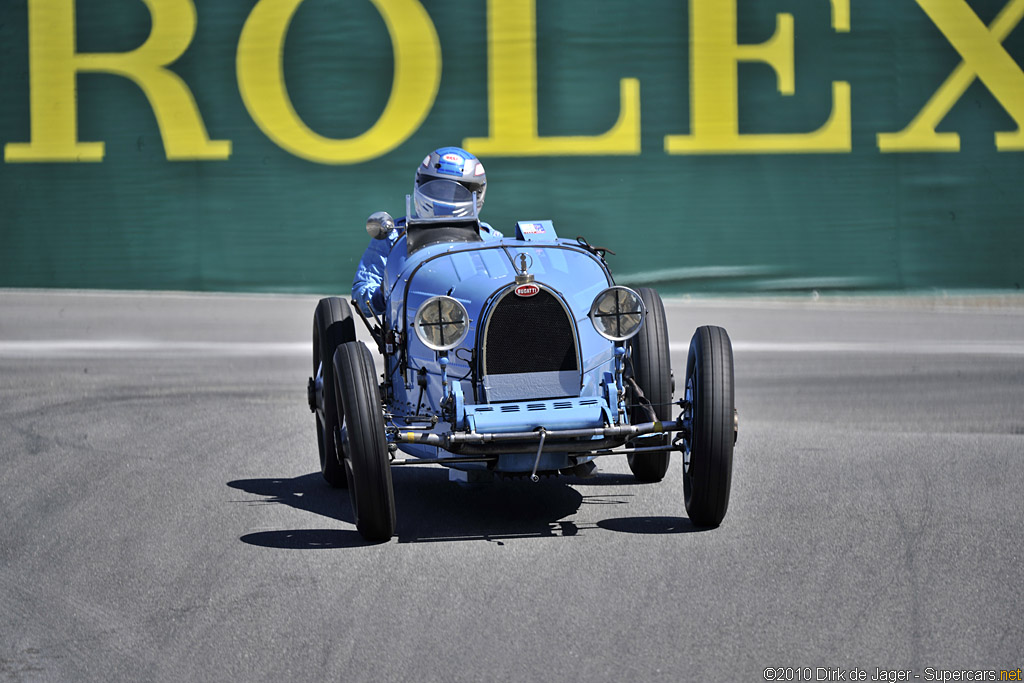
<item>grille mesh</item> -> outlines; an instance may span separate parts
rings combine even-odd
[[[564,309],[551,293],[543,290],[531,297],[521,297],[511,294],[504,297],[495,308],[490,318],[484,343],[486,354],[485,374],[505,374],[529,372],[570,371],[577,370],[576,352],[571,323]]]

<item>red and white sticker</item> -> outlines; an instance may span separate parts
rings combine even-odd
[[[543,225],[536,223],[521,223],[520,226],[521,232],[524,234],[546,234],[546,232]]]
[[[445,161],[461,165],[465,163],[465,159],[459,155],[452,153],[448,153],[443,156],[443,158]]]
[[[516,287],[514,291],[517,296],[522,297],[531,297],[539,293],[540,287],[535,284],[523,284]]]

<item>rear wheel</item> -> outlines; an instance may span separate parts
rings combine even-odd
[[[646,307],[647,315],[639,332],[630,340],[632,376],[648,401],[654,414],[653,419],[645,406],[639,405],[639,396],[631,396],[630,422],[635,424],[660,420],[671,421],[672,374],[667,321],[662,301],[656,290],[649,288],[636,288]],[[662,480],[669,466],[670,450],[634,454],[627,457],[629,468],[639,481],[654,482]],[[646,437],[634,443],[639,446],[668,445],[669,435]]]
[[[686,374],[686,399],[689,403],[688,413],[690,418],[689,451],[683,465],[684,496],[687,513],[695,525],[709,527],[719,526],[726,513],[730,494],[733,452],[736,435],[735,421],[733,356],[731,342],[725,330],[719,327],[704,326],[697,329],[690,343]]]
[[[335,350],[339,345],[356,340],[354,320],[348,303],[340,297],[320,299],[315,311],[313,325],[313,374],[322,380],[322,405],[314,405],[321,472],[325,480],[333,487],[345,488],[347,484],[343,463],[344,453],[337,450],[335,435],[338,426],[335,388],[333,381],[333,358]]]
[[[386,541],[394,535],[396,520],[394,496],[379,387],[375,379],[375,370],[369,350],[360,342],[349,342],[338,347],[333,357],[334,373],[333,380],[338,398],[338,418],[345,454],[345,466],[357,529],[367,541]]]

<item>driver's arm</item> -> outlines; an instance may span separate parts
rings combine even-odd
[[[366,302],[369,301],[372,312],[379,315],[384,312],[385,302],[384,293],[382,289],[382,282],[388,256],[392,246],[397,237],[397,231],[393,231],[388,239],[372,240],[363,255],[357,267],[352,286],[352,300],[368,315],[371,311],[366,311]]]

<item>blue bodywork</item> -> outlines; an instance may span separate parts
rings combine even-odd
[[[385,404],[387,440],[415,458],[452,460],[449,466],[466,470],[481,469],[510,473],[563,470],[589,460],[592,448],[620,445],[627,440],[590,433],[594,430],[629,423],[622,385],[623,343],[610,341],[597,332],[589,316],[595,297],[615,283],[599,251],[582,241],[559,238],[551,221],[520,221],[513,237],[487,241],[454,239],[418,247],[416,237],[404,231],[390,250],[382,286],[386,305],[377,336],[386,365],[381,397]],[[469,332],[457,348],[442,353],[427,347],[415,333],[414,320],[419,306],[435,295],[448,295],[462,304],[469,316]],[[525,437],[542,430],[552,435],[549,440]],[[512,372],[505,361],[516,364]]]
[[[637,482],[662,481],[673,452],[681,452],[686,511],[695,525],[718,526],[727,512],[734,446],[738,431],[731,342],[724,328],[707,325],[696,328],[688,352],[683,397],[676,401],[665,307],[654,289],[616,286],[604,260],[605,250],[576,239],[559,238],[550,220],[520,221],[507,238],[483,225],[476,214],[479,199],[463,184],[435,178],[414,188],[419,216],[412,215],[408,196],[405,219],[397,222],[386,212],[373,212],[366,221],[367,234],[389,248],[367,250],[378,259],[364,261],[374,277],[358,278],[353,290],[355,310],[369,330],[382,357],[377,362],[355,335],[350,304],[335,296],[319,300],[313,317],[313,364],[316,373],[307,382],[307,400],[316,417],[321,471],[328,484],[349,487],[356,527],[367,540],[382,541],[394,535],[396,519],[391,467],[418,464],[448,466],[450,479],[478,483],[501,476],[529,476],[534,483],[547,474],[594,475],[593,458],[623,454]],[[436,216],[427,203],[439,201],[463,208]],[[672,420],[672,405],[682,409]]]

